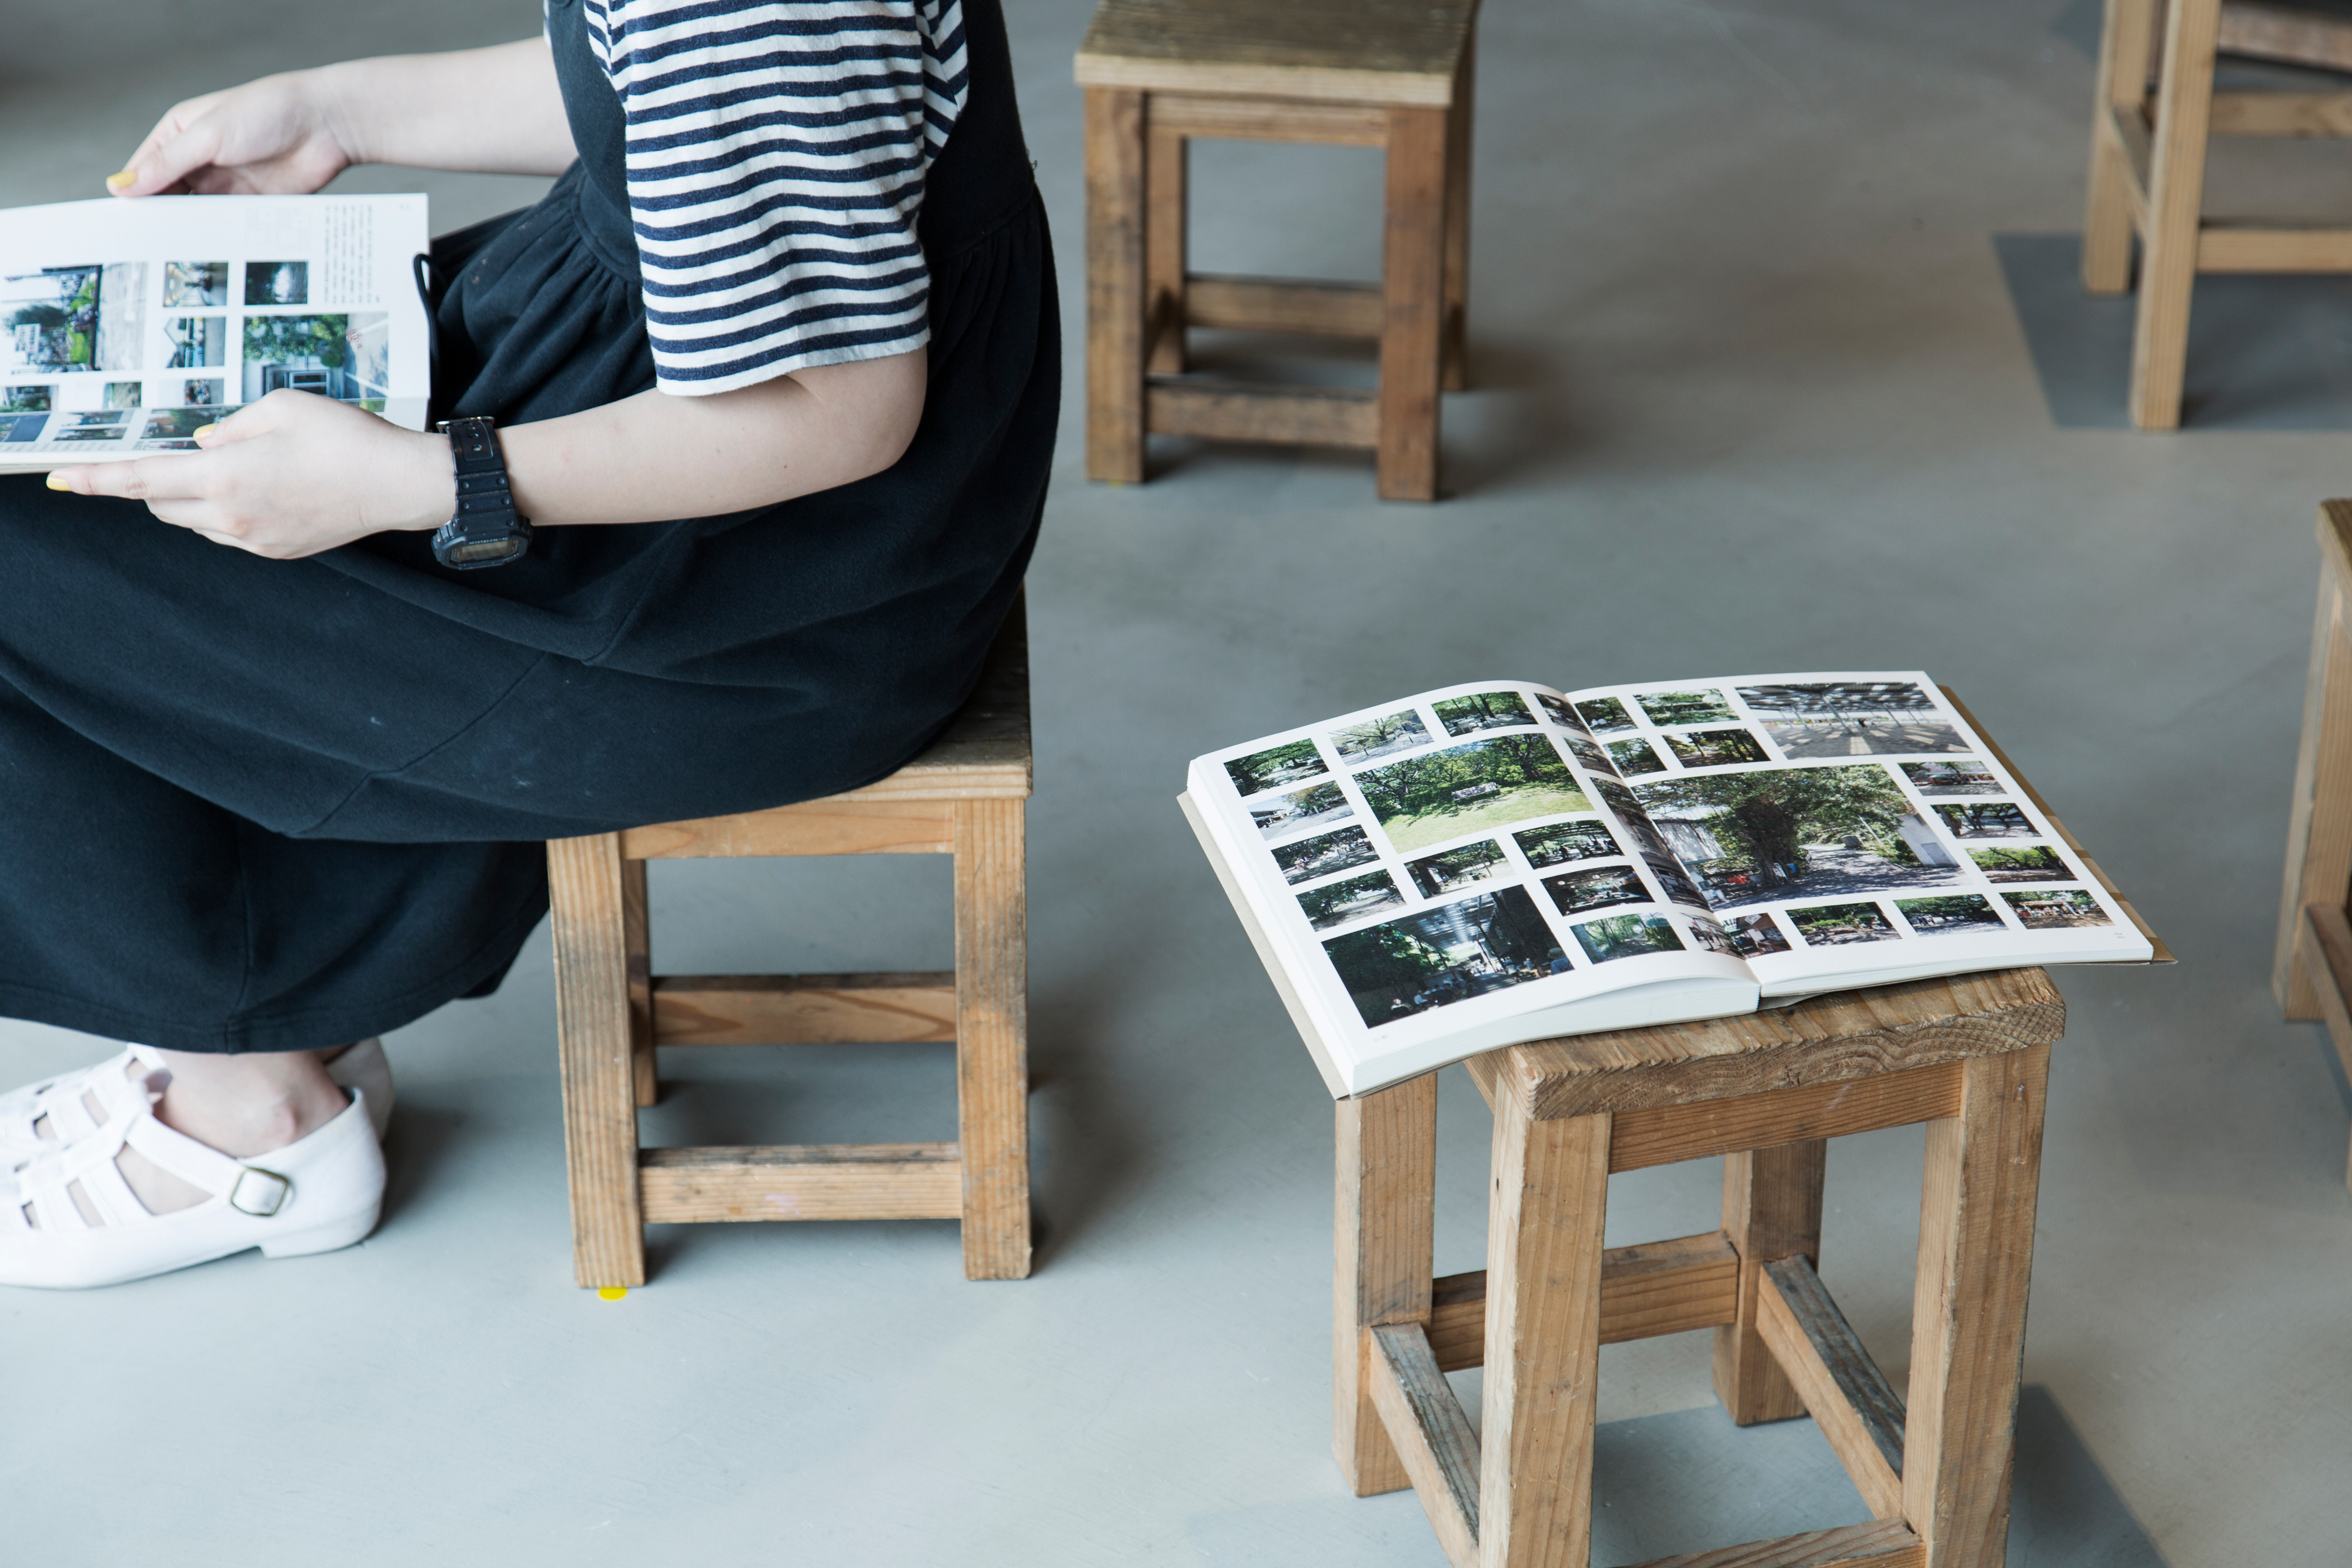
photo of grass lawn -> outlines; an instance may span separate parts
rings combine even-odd
[[[1549,739],[1540,734],[1495,737],[1365,770],[1354,777],[1393,847],[1401,852],[1433,845],[1477,831],[1530,819],[1594,809]]]
[[[2080,880],[2070,866],[2047,845],[2014,848],[1971,849],[1967,852],[1990,882],[2072,882]]]

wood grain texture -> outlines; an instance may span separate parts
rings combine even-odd
[[[1477,1568],[1477,1516],[1480,1457],[1478,1439],[1433,1356],[1420,1323],[1407,1322],[1368,1329],[1371,1399],[1443,1549],[1454,1568]]]
[[[1390,1324],[1428,1322],[1432,1307],[1436,1077],[1429,1074],[1384,1090],[1339,1101],[1335,1104],[1334,1452],[1347,1483],[1357,1497],[1396,1490],[1412,1484],[1372,1401],[1370,1383],[1370,1328]]]
[[[2014,1051],[2058,1039],[2064,1024],[2064,1004],[2041,968],[2020,968],[1836,993],[1782,1009],[1725,1019],[1559,1038],[1515,1046],[1474,1060],[1473,1070],[1496,1074],[1498,1092],[1519,1097],[1539,1119],[1670,1105],[1803,1085],[1857,1080],[1903,1069]]]
[[[1637,1568],[1924,1568],[1926,1549],[1901,1519],[1881,1520],[1707,1552],[1653,1560]]]
[[[954,971],[769,976],[683,976],[656,977],[651,994],[654,1039],[663,1046],[951,1041],[955,1038],[956,994]]]
[[[1377,466],[1377,492],[1383,500],[1433,501],[1437,494],[1444,318],[1447,196],[1452,119],[1444,109],[1392,109],[1386,156],[1382,277],[1384,322],[1381,339]]]
[[[1150,112],[1152,128],[1190,138],[1239,139],[1335,145],[1385,146],[1388,126],[1386,109],[1370,105],[1316,103],[1292,100],[1202,96],[1156,91],[1150,95]]]
[[[1233,275],[1192,274],[1189,282],[1186,319],[1192,325],[1211,329],[1374,338],[1381,333],[1384,317],[1381,288],[1375,284],[1319,282]]]
[[[901,1145],[715,1146],[644,1150],[638,1155],[638,1182],[645,1220],[653,1223],[955,1218],[962,1213],[963,1169],[954,1143]]]
[[[2291,806],[2284,878],[2272,976],[2273,993],[2290,1020],[2321,1017],[2310,979],[2296,965],[2305,908],[2313,904],[2344,904],[2352,877],[2352,629],[2347,628],[2347,583],[2352,583],[2352,501],[2330,500],[2320,507],[2316,523],[2322,570],[2306,674],[2303,720]]]
[[[1997,1568],[2002,1560],[2008,1521],[2011,1452],[2032,1260],[2049,1056],[2048,1047],[1968,1061],[1961,1114],[1928,1126],[1904,1452],[1904,1516],[1923,1540],[1928,1568]]]
[[[1474,24],[1475,0],[1293,0],[1273,6],[1257,0],[1102,0],[1076,57],[1076,78],[1081,86],[1444,107],[1452,100],[1456,63]]]
[[[738,815],[632,828],[621,835],[625,853],[631,859],[770,857],[876,853],[950,853],[953,846],[953,807],[950,801],[861,800],[837,796]]]
[[[2318,227],[2287,227],[2209,223],[2200,229],[2196,245],[2195,270],[2204,273],[2329,273],[2352,271],[2352,229]]]
[[[2352,19],[2321,11],[2232,0],[2222,5],[2216,35],[2217,48],[2222,52],[2341,71],[2352,70]]]
[[[1531,1120],[1522,1102],[1498,1100],[1494,1130],[1487,1249],[1488,1277],[1478,1528],[1481,1568],[1589,1568],[1592,1456],[1611,1118],[1604,1113],[1553,1122]]]
[[[1957,1113],[1961,1083],[1960,1063],[1948,1062],[1849,1080],[1679,1105],[1618,1113],[1610,1168],[1621,1171],[1931,1121]]]
[[[2317,1003],[2318,1010],[2347,1073],[2352,1075],[2352,920],[2342,906],[2316,903],[2306,909],[2300,968]],[[2352,1186],[2352,1154],[2347,1155],[2347,1181]]]
[[[1188,143],[1183,136],[1162,124],[1156,103],[1148,110],[1146,190],[1146,279],[1147,316],[1156,325],[1146,349],[1146,369],[1152,373],[1179,374],[1186,369],[1188,215]]]
[[[1736,1309],[1740,1258],[1720,1231],[1605,1250],[1601,1269],[1600,1343],[1606,1344],[1706,1328],[1730,1322]],[[1427,1338],[1442,1369],[1450,1372],[1484,1364],[1486,1270],[1481,1270],[1435,1280]]]
[[[2168,965],[2176,961],[2168,948],[2120,888],[2088,852],[2031,782],[1949,686],[1937,688],[1976,734],[1980,741],[2050,823],[2054,832],[2073,852],[2082,865],[2124,912],[2153,949],[2152,963]]]
[[[1087,465],[1090,480],[1122,484],[1140,483],[1144,476],[1144,365],[1147,168],[1144,93],[1090,85],[1083,95],[1083,144],[1087,216]]]
[[[584,1288],[635,1287],[645,1281],[642,1221],[638,1197],[636,1119],[627,946],[624,926],[624,881],[620,835],[611,833],[549,841],[548,851],[559,1055],[576,1281]]]
[[[2093,294],[2118,294],[2129,287],[2134,219],[2128,158],[2117,133],[2115,110],[2126,109],[2137,115],[2145,94],[2154,17],[2154,0],[2106,0],[2095,81],[2096,85],[2081,264],[2083,286]]]
[[[1760,1332],[1874,1515],[1900,1516],[1904,1506],[1902,1480],[1904,1405],[1805,1260],[1800,1255],[1766,1265],[1759,1318]]]
[[[1318,445],[1367,449],[1377,446],[1379,415],[1374,394],[1350,388],[1280,385],[1192,378],[1181,382],[1152,381],[1148,387],[1149,428],[1154,433],[1223,440]]]
[[[2334,137],[2352,135],[2352,93],[2242,92],[2215,92],[2210,105],[2209,129],[2211,135],[2280,137]]]
[[[657,1063],[652,1007],[646,875],[644,861],[624,859],[621,865],[624,948],[627,971],[633,1085],[635,1103],[640,1108],[653,1106],[658,1100]]]
[[[1738,1261],[1734,1317],[1714,1335],[1713,1382],[1717,1396],[1738,1426],[1788,1419],[1805,1413],[1799,1393],[1760,1336],[1758,1327],[1762,1270],[1769,1262],[1794,1257],[1818,1264],[1827,1143],[1814,1139],[1725,1154],[1722,1205],[1723,1230]]]
[[[966,800],[955,805],[955,979],[959,1134],[962,1163],[962,1240],[966,1277],[974,1280],[1024,1279],[1032,1267],[1026,1045],[1025,817],[1019,801]]]
[[[2129,398],[2131,419],[2139,429],[2174,429],[2179,423],[2191,289],[2196,272],[2207,138],[2221,0],[2171,0],[2166,8],[2155,117],[2155,141],[2148,183],[2148,221],[2142,259]]]

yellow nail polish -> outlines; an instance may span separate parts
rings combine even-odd
[[[107,176],[105,183],[109,188],[118,192],[135,183],[136,179],[135,170],[126,169]]]
[[[217,421],[197,428],[190,434],[192,439],[200,438],[218,429],[220,424]]]
[[[60,474],[53,472],[47,476],[46,483],[47,488],[59,491],[67,491],[71,488],[62,478]]]

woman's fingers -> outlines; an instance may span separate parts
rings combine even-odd
[[[68,490],[83,496],[110,497],[148,502],[191,500],[209,497],[216,476],[215,465],[206,462],[202,453],[112,463],[74,465],[53,471],[48,477],[49,487]]]
[[[112,193],[127,198],[168,193],[182,184],[187,175],[212,163],[221,151],[222,129],[212,110],[224,94],[214,93],[177,105],[163,117],[121,172],[109,176],[106,183]]]

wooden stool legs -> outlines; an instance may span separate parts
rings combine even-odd
[[[1607,1252],[1601,1249],[1616,1119],[1607,1113],[1534,1120],[1517,1094],[1496,1091],[1487,1266],[1483,1278],[1430,1279],[1435,1102],[1433,1075],[1339,1104],[1334,1450],[1358,1495],[1413,1486],[1454,1568],[1589,1568],[1597,1355],[1601,1343],[1716,1323],[1716,1384],[1728,1412],[1743,1424],[1812,1412],[1876,1520],[1759,1546],[1739,1561],[1868,1563],[1874,1568],[1998,1568],[2005,1554],[2014,1408],[2020,1381],[2049,1053],[2044,1044],[1893,1074],[1879,1082],[1911,1108],[1841,1114],[1840,1133],[1937,1115],[1928,1122],[1908,1399],[1893,1392],[1816,1275],[1825,1142],[1807,1137],[1727,1154],[1724,1232]],[[1485,1376],[1481,1433],[1474,1436],[1443,1371],[1471,1364],[1442,1297],[1483,1294]],[[1637,1112],[1653,1151],[1667,1130],[1695,1156],[1741,1120],[1703,1102]],[[1752,1125],[1785,1133],[1825,1125],[1819,1090],[1748,1095]],[[1654,1152],[1618,1150],[1622,1167],[1656,1163]]]
[[[955,803],[956,1047],[958,1068],[959,1144],[962,1180],[962,1244],[967,1279],[1026,1279],[1031,1264],[1025,1000],[1026,980],[1024,801],[975,799]]]
[[[621,854],[621,834],[610,833],[549,841],[561,1076],[574,1248],[575,1276],[583,1285],[632,1287],[645,1283],[636,1120],[641,1067],[653,1054],[649,1002],[642,1014],[635,1006],[630,948],[633,925],[641,964],[644,944],[643,863],[630,875]]]

